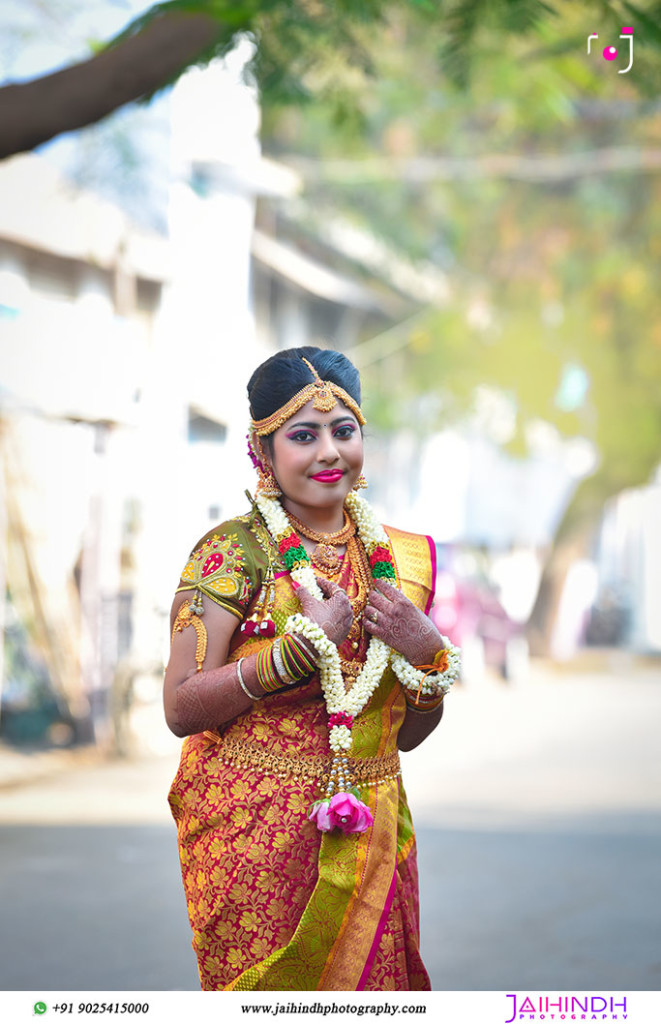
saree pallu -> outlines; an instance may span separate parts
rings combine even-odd
[[[317,675],[302,687],[272,695],[218,731],[187,737],[169,798],[177,826],[182,873],[202,989],[270,990],[381,991],[426,990],[431,986],[419,953],[418,886],[414,831],[399,771],[397,735],[407,709],[401,687],[389,669],[353,727],[352,769],[375,820],[364,834],[321,833],[308,817],[310,804],[322,794],[331,760],[326,710]],[[280,622],[298,606],[288,574],[276,579],[276,605]],[[229,660],[237,660],[269,641],[239,638],[238,633]]]

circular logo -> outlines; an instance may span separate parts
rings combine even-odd
[[[46,1013],[47,1007],[45,1003],[41,1001],[35,1003],[33,1008],[35,1014],[42,1015]]]

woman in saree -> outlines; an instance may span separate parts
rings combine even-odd
[[[184,739],[180,765],[168,797],[177,826],[182,874],[203,990],[427,990],[431,986],[419,950],[418,887],[414,830],[400,776],[399,751],[413,749],[439,725],[444,696],[458,671],[458,653],[429,620],[435,570],[433,542],[429,538],[382,527],[362,495],[363,425],[358,372],[342,354],[309,346],[280,352],[258,367],[247,386],[252,419],[248,447],[260,479],[251,510],[219,525],[197,543],[185,567],[172,606],[172,649],[165,679],[164,704],[169,729]]]

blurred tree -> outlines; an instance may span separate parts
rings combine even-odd
[[[153,6],[89,59],[35,80],[0,87],[0,157],[33,148],[63,132],[92,124],[130,101],[149,99],[191,65],[205,62],[230,50],[240,34],[251,33],[259,43],[253,68],[266,102],[304,102],[309,96],[322,94],[331,99],[337,119],[350,122],[359,107],[361,77],[374,71],[374,41],[394,17],[406,15],[424,27],[435,43],[437,59],[453,82],[465,88],[474,65],[510,47],[510,42],[535,40],[540,59],[560,45],[561,53],[573,52],[575,41],[568,36],[543,43],[553,20],[569,18],[569,4],[539,0],[352,0],[168,0]],[[585,6],[601,24],[612,26],[625,15],[637,18],[645,26],[648,46],[658,52],[661,42],[657,4],[635,4],[604,0]],[[653,89],[659,70],[648,78],[636,69],[636,80],[641,88]],[[417,77],[417,64],[406,69],[408,79]]]

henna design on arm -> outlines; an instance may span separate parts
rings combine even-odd
[[[171,710],[166,715],[170,729],[177,735],[181,737],[213,729],[231,720],[252,707],[251,702],[239,685],[236,664],[232,663],[201,673],[194,672],[177,687],[174,693]],[[246,685],[255,696],[263,693],[255,671],[256,655],[243,660],[242,671]]]

